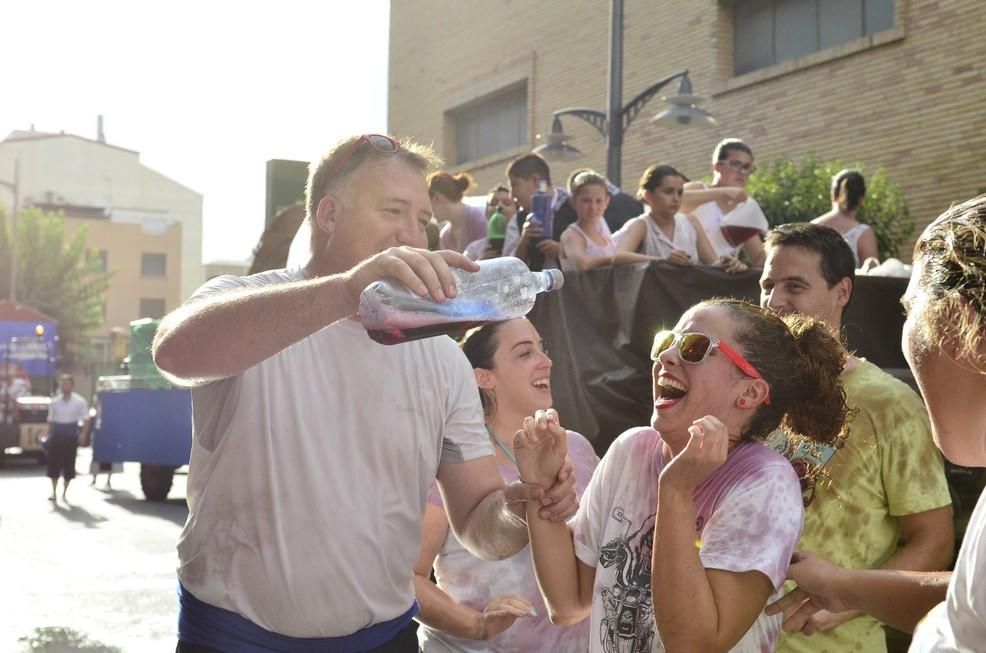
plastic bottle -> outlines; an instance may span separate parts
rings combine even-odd
[[[540,180],[538,190],[532,195],[529,220],[535,225],[539,226],[542,231],[542,235],[531,242],[527,251],[528,265],[531,270],[543,270],[545,263],[545,257],[535,245],[545,239],[553,239],[553,213],[551,205],[551,197],[548,193],[548,185],[546,180]]]
[[[488,247],[494,250],[497,256],[501,256],[505,239],[507,223],[504,214],[497,208],[491,216],[488,222],[487,235],[487,241]]]
[[[541,226],[543,233],[542,238],[552,238],[553,215],[551,208],[551,198],[548,192],[548,186],[546,180],[540,180],[538,189],[532,196],[530,211],[532,215],[531,219]]]
[[[435,336],[459,332],[489,322],[511,319],[527,314],[534,305],[537,293],[559,289],[564,284],[564,278],[560,270],[553,269],[532,273],[523,261],[511,256],[479,261],[480,271],[472,273],[453,268],[457,291],[456,297],[437,303],[427,296],[421,297],[396,280],[386,279],[371,283],[360,295],[359,318],[371,339],[384,344],[395,344]]]

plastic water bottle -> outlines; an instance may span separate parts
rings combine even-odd
[[[497,208],[490,217],[487,227],[487,243],[489,247],[495,251],[497,256],[502,255],[503,247],[505,239],[507,223],[504,214]]]
[[[559,289],[565,281],[560,270],[553,269],[532,273],[523,261],[511,256],[479,261],[480,270],[474,273],[453,268],[457,292],[456,297],[435,303],[429,296],[418,296],[402,283],[392,279],[379,280],[366,287],[360,296],[359,319],[370,337],[377,342],[390,345],[430,337],[455,333],[489,322],[511,319],[527,314],[534,305],[538,293]]]
[[[531,220],[540,225],[543,231],[542,238],[552,238],[553,217],[553,213],[551,209],[551,198],[548,192],[548,186],[546,180],[540,180],[538,189],[532,196],[530,211],[532,215]]]

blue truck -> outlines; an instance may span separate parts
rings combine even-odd
[[[192,440],[191,400],[189,391],[174,386],[161,376],[151,357],[150,346],[158,325],[158,320],[144,319],[132,322],[127,375],[100,376],[96,383],[95,418],[92,443],[93,461],[105,463],[137,462],[141,464],[140,480],[143,493],[148,500],[165,501],[171,488],[175,471],[189,462]]]

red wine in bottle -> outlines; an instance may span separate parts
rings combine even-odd
[[[753,227],[743,226],[721,226],[720,231],[727,242],[734,247],[740,246],[753,236],[762,233],[761,229]]]

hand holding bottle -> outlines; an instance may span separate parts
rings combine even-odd
[[[457,290],[451,268],[457,268],[470,272],[478,271],[478,265],[460,253],[445,250],[434,252],[423,249],[402,246],[392,247],[365,260],[345,273],[347,293],[352,300],[352,312],[356,313],[362,291],[374,281],[387,278],[398,280],[419,296],[429,295],[436,303],[457,295]]]

